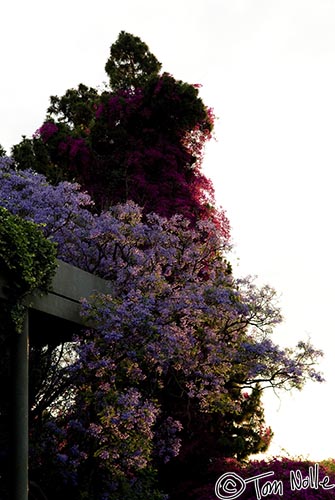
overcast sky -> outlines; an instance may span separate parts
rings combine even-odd
[[[335,0],[170,0],[166,3],[152,0],[93,1],[61,0],[55,3],[38,0],[12,0],[0,6],[1,29],[0,142],[8,151],[24,135],[31,136],[43,121],[50,95],[61,95],[68,89],[82,83],[96,87],[107,80],[104,67],[109,55],[109,49],[122,29],[140,37],[163,64],[163,70],[188,83],[202,83],[201,95],[206,104],[213,107],[217,117],[216,138],[207,148],[204,166],[205,173],[213,179],[219,204],[224,207],[231,222],[235,266],[235,274],[258,274],[260,283],[268,283],[278,290],[285,321],[276,331],[275,340],[284,345],[293,345],[297,340],[309,336],[314,344],[326,352],[321,367],[327,378],[327,384],[308,384],[302,393],[269,395],[265,398],[268,420],[276,435],[270,451],[277,454],[283,447],[290,454],[310,456],[314,460],[335,456],[335,435],[332,431],[333,396],[335,387],[335,328],[333,319],[335,270],[334,213],[335,64]]]

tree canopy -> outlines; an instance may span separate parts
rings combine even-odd
[[[109,77],[110,88],[114,90],[123,90],[139,88],[143,87],[151,77],[157,77],[161,68],[161,64],[150,51],[149,48],[141,39],[123,31],[121,31],[117,40],[111,47],[110,52],[110,56],[105,66],[105,70]]]
[[[40,127],[32,139],[24,138],[21,143],[13,147],[13,155],[19,168],[31,168],[46,175],[51,182],[56,183],[62,180],[76,181],[90,194],[98,210],[105,209],[117,203],[126,203],[130,199],[142,207],[145,213],[152,211],[160,215],[170,217],[176,213],[182,214],[194,224],[198,219],[214,221],[218,229],[225,238],[229,235],[229,223],[224,211],[216,206],[213,184],[200,170],[205,144],[211,137],[214,121],[213,111],[205,105],[199,95],[198,86],[179,81],[167,73],[159,74],[160,65],[142,42],[132,35],[122,32],[119,38],[111,48],[111,57],[106,65],[113,81],[110,88],[102,92],[82,84],[76,89],[69,89],[62,97],[52,96],[44,124]]]

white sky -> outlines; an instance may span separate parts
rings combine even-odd
[[[107,80],[104,70],[110,47],[122,29],[141,37],[163,64],[163,70],[186,82],[203,84],[201,94],[206,104],[213,107],[217,116],[216,141],[207,146],[205,173],[213,179],[218,201],[226,210],[231,223],[235,254],[239,259],[237,274],[258,274],[260,282],[270,283],[280,294],[285,323],[277,329],[275,340],[288,346],[309,335],[316,346],[325,350],[325,358],[321,366],[327,378],[327,384],[309,384],[302,393],[268,395],[265,400],[268,419],[276,435],[270,451],[275,454],[283,448],[290,454],[308,456],[315,460],[335,456],[335,435],[332,431],[332,397],[335,387],[335,328],[333,317],[335,265],[333,181],[335,120],[335,0],[170,0],[164,3],[154,0],[94,0],[59,0],[56,4],[40,0],[11,0],[0,5],[1,32],[0,142],[8,151],[24,135],[31,136],[42,123],[52,94],[60,95],[81,83],[96,86]]]

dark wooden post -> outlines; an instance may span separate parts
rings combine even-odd
[[[24,316],[24,324],[21,333],[13,332],[13,342],[11,366],[13,386],[12,387],[12,400],[11,431],[12,435],[11,444],[11,500],[28,500],[28,456],[29,452],[28,445],[29,438],[28,429],[29,408],[28,375],[29,351],[29,325],[28,310],[26,309]]]

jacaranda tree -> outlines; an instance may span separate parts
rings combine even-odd
[[[300,342],[295,349],[282,349],[271,340],[272,330],[282,319],[275,301],[275,293],[268,285],[260,288],[249,278],[236,280],[233,276],[228,261],[229,244],[220,235],[214,222],[200,219],[192,223],[187,217],[176,215],[167,218],[154,213],[146,213],[132,201],[97,212],[89,196],[81,192],[79,185],[65,181],[52,186],[43,175],[30,170],[18,170],[10,159],[0,159],[0,204],[12,213],[40,224],[46,237],[56,243],[59,258],[103,277],[110,281],[110,291],[107,295],[96,294],[82,304],[82,315],[96,326],[52,352],[38,352],[38,361],[46,354],[49,360],[42,378],[32,395],[31,473],[51,500],[66,492],[75,499],[163,498],[162,487],[171,488],[164,480],[167,472],[173,470],[173,463],[185,466],[194,451],[193,442],[203,451],[207,466],[209,458],[224,455],[244,457],[253,451],[266,448],[272,432],[265,427],[259,393],[266,387],[301,388],[307,379],[323,380],[315,367],[320,353],[307,342]]]

